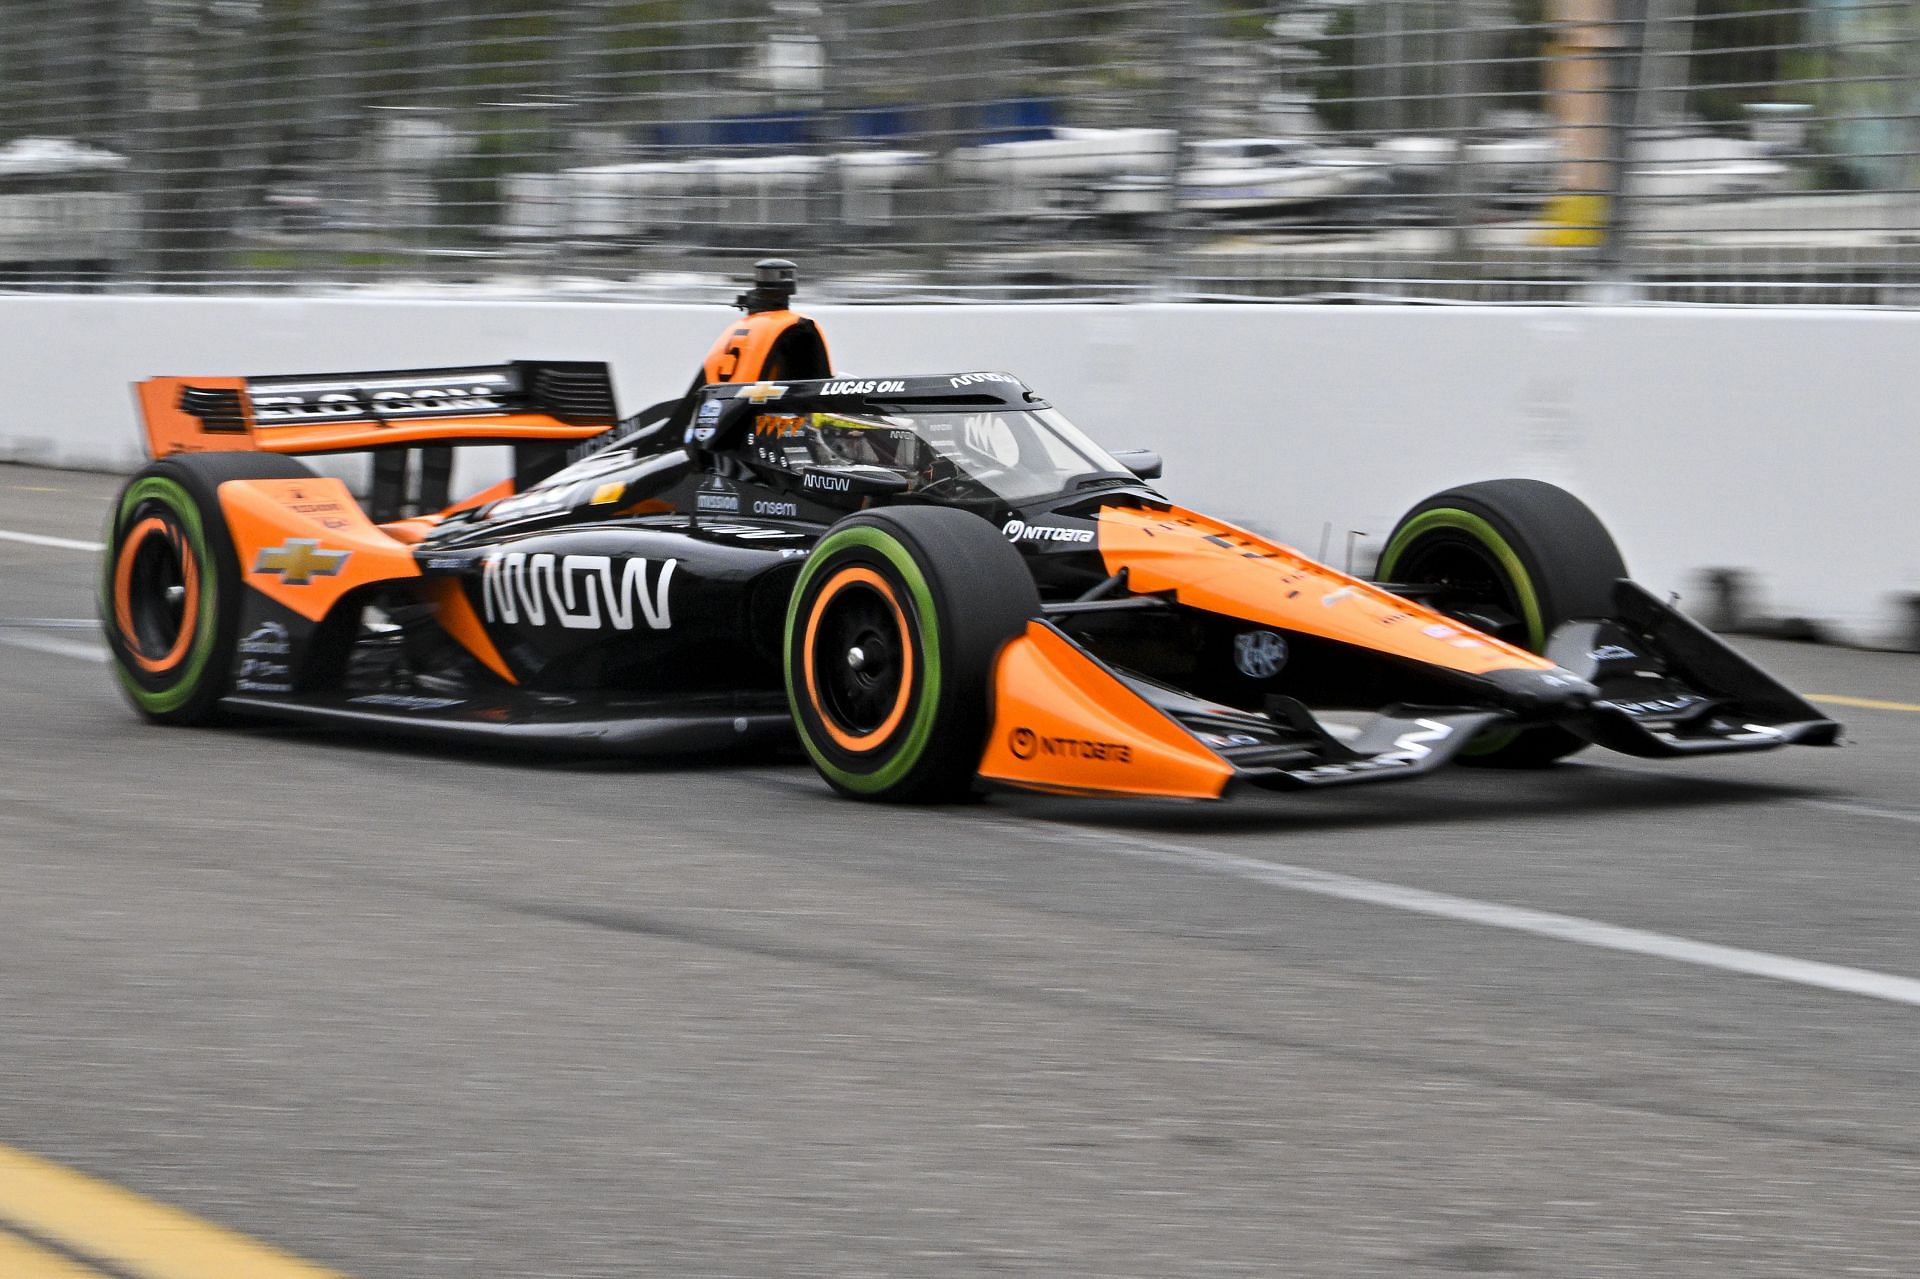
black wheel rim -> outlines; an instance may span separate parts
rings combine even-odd
[[[1483,544],[1465,535],[1436,531],[1421,538],[1400,558],[1393,571],[1393,580],[1407,584],[1439,587],[1429,600],[1435,609],[1465,621],[1495,637],[1522,647],[1529,647],[1524,608],[1520,595],[1503,566]]]
[[[824,607],[815,634],[813,661],[822,709],[841,731],[856,736],[871,734],[884,723],[899,700],[907,637],[902,634],[892,605],[877,591],[862,583],[843,587]]]
[[[165,532],[149,531],[135,548],[128,584],[128,601],[132,627],[132,646],[143,655],[156,658],[173,650],[188,619],[185,615],[186,577],[177,540],[178,531],[169,520]]]

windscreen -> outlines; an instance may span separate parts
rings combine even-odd
[[[1053,409],[920,413],[856,413],[814,412],[801,417],[762,417],[757,435],[774,434],[786,466],[880,466],[906,477],[909,491],[931,498],[961,501],[994,499],[1012,504],[1066,492],[1104,480],[1131,480],[1130,472]]]

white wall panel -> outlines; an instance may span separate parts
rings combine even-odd
[[[1697,594],[1704,568],[1749,569],[1767,612],[1815,619],[1868,642],[1890,638],[1902,623],[1895,597],[1920,590],[1920,314],[1877,312],[1620,308],[1170,306],[816,307],[840,367],[856,374],[1002,369],[1019,373],[1110,446],[1156,447],[1168,460],[1168,495],[1314,550],[1328,534],[1338,563],[1349,530],[1358,530],[1364,567],[1401,509],[1436,489],[1478,478],[1523,474],[1562,483],[1590,502],[1614,530],[1636,575],[1656,589]],[[148,374],[320,372],[535,358],[601,359],[612,363],[621,405],[633,409],[682,391],[727,313],[713,308],[581,304],[58,297],[0,297],[0,459],[123,470],[142,460],[129,383]]]

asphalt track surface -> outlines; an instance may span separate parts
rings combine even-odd
[[[52,542],[0,541],[0,1139],[356,1276],[905,1275],[1914,1275],[1920,1260],[1920,712],[1842,707],[1852,746],[1668,766],[1597,754],[1537,776],[1457,770],[1424,782],[1201,808],[1009,798],[940,811],[900,811],[836,801],[804,765],[775,759],[612,767],[400,748],[311,730],[158,730],[136,720],[111,685],[94,632],[46,623],[90,617],[93,555]],[[1920,705],[1920,658],[1755,642],[1744,645],[1801,691]],[[97,539],[112,480],[0,467],[0,531],[81,542]],[[1865,973],[1862,995],[1821,980],[1834,966]]]

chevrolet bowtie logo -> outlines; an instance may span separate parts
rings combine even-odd
[[[788,390],[787,386],[765,381],[761,381],[744,387],[737,393],[737,398],[747,398],[751,403],[759,404],[780,398]]]
[[[337,575],[350,557],[350,552],[321,549],[316,539],[290,538],[281,547],[261,549],[252,570],[256,573],[279,573],[287,585],[306,585],[316,576]]]

